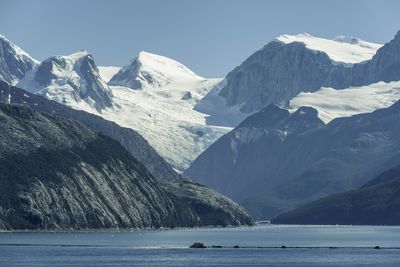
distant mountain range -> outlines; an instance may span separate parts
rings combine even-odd
[[[145,137],[154,148],[177,170],[184,171],[197,156],[220,137],[239,124],[245,117],[271,103],[294,109],[303,103],[310,105],[317,96],[312,96],[304,100],[288,102],[291,98],[296,96],[301,92],[315,92],[325,85],[341,90],[351,85],[358,86],[380,81],[390,81],[397,78],[396,74],[389,76],[390,69],[396,69],[396,61],[381,59],[394,52],[397,38],[380,50],[382,45],[371,43],[355,38],[338,37],[333,40],[324,39],[305,34],[280,36],[252,55],[242,64],[227,75],[225,79],[207,79],[199,76],[180,63],[165,57],[142,51],[124,67],[97,67],[91,54],[85,51],[80,51],[67,56],[52,56],[40,63],[30,57],[18,47],[3,37],[2,43],[8,54],[16,54],[15,59],[28,57],[32,63],[26,69],[17,71],[23,73],[13,80],[18,86],[31,92],[40,94],[65,105],[104,117],[121,125],[135,130]],[[391,95],[371,105],[360,104],[346,113],[325,114],[333,112],[324,110],[324,119],[329,120],[335,116],[355,114],[389,106],[387,98],[394,99],[395,95]],[[4,69],[13,70],[14,63],[4,60]],[[25,61],[20,59],[18,64],[23,65]],[[390,62],[387,66],[378,62]],[[381,51],[373,58],[377,50]]]
[[[337,39],[333,41],[323,40],[309,35],[281,36],[254,54],[228,75],[217,90],[219,95],[225,97],[227,104],[239,107],[246,112],[252,112],[269,103],[280,104],[281,108],[273,104],[249,116],[232,131],[219,139],[198,157],[187,170],[185,174],[226,194],[245,206],[251,213],[259,218],[270,218],[282,212],[327,195],[356,188],[382,172],[399,164],[398,157],[398,110],[400,70],[400,32],[393,40],[382,46],[365,42],[356,39],[349,44]],[[355,114],[374,111],[370,114]],[[304,104],[315,108],[304,108]],[[387,109],[373,111],[383,107]]]
[[[258,218],[269,218],[302,204],[333,193],[344,191],[358,187],[385,170],[400,164],[400,130],[399,123],[400,105],[398,101],[393,106],[370,113],[356,115],[346,118],[338,118],[325,125],[318,117],[315,109],[307,107],[299,108],[295,113],[291,113],[272,104],[261,111],[250,116],[232,131],[218,140],[197,158],[185,173],[197,181],[210,186],[239,202]]]
[[[187,194],[196,184],[174,171],[176,171],[232,197],[258,218],[270,218],[330,194],[358,188],[384,171],[399,165],[397,151],[399,143],[397,122],[398,104],[400,93],[400,31],[391,41],[383,45],[364,41],[358,38],[339,36],[331,40],[315,37],[308,34],[281,35],[250,56],[223,79],[209,79],[198,76],[182,64],[166,57],[142,51],[124,67],[98,67],[90,53],[82,51],[66,56],[52,56],[40,63],[5,38],[0,38],[0,79],[36,94],[25,96],[23,91],[15,88],[15,93],[2,93],[3,101],[28,105],[34,109],[50,112],[79,121],[92,130],[99,131],[117,140],[147,167],[154,176],[164,178],[170,185],[163,184],[165,190],[185,189]],[[45,103],[35,107],[39,95],[57,101],[60,105]],[[189,200],[191,196],[181,192],[175,194]],[[198,184],[200,195],[208,195]],[[67,106],[74,109],[64,110]]]

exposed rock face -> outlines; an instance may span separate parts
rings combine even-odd
[[[281,215],[274,219],[272,223],[297,224],[325,224],[378,225],[400,225],[400,196],[399,192],[400,188],[400,166],[382,174],[358,189],[342,193],[335,194],[318,200],[290,212]]]
[[[222,226],[230,226],[250,225],[254,223],[250,215],[241,207],[230,199],[220,194],[218,194],[213,190],[203,185],[187,181],[181,182],[172,182],[164,184],[164,188],[168,191],[177,196],[178,200],[184,203],[188,203],[190,206],[199,217],[200,221],[205,225]]]
[[[141,81],[145,81],[150,83],[151,85],[153,81],[148,75],[141,75],[140,75],[139,71],[141,64],[137,57],[136,59],[132,60],[128,65],[124,67],[118,72],[113,76],[109,82],[110,85],[126,86],[131,88],[134,89],[140,89],[143,87]],[[141,78],[141,79],[137,78],[135,78],[139,76],[139,74]]]
[[[243,104],[242,109],[245,113],[255,111],[271,103],[283,104],[301,91],[317,91],[325,81],[328,75],[334,67],[333,63],[325,53],[313,51],[305,47],[303,43],[294,43],[286,44],[274,41],[252,55],[238,67],[228,74],[225,80],[227,84],[220,91],[219,95],[225,97],[227,105]]]
[[[136,160],[116,141],[89,131],[77,123],[35,112],[27,108],[0,104],[0,121],[2,130],[0,136],[0,165],[1,189],[0,205],[2,209],[1,218],[7,229],[54,229],[85,228],[134,227],[151,227],[191,225],[195,219],[187,216],[186,221],[180,220],[180,211],[174,204],[173,197],[164,191],[143,165]]]
[[[69,107],[47,99],[39,95],[28,93],[27,91],[0,82],[0,100],[7,102],[10,97],[11,103],[25,105],[35,110],[59,116],[77,121],[88,128],[96,132],[99,132],[116,140],[120,143],[136,158],[143,163],[153,176],[165,181],[174,181],[184,179],[178,174],[172,168],[148,143],[142,136],[132,129],[121,127],[115,123],[106,120],[96,115],[73,109]]]
[[[396,34],[395,38],[378,50],[375,56],[370,60],[364,63],[360,64],[356,64],[353,68],[352,79],[351,86],[357,86],[369,84],[381,81],[387,82],[400,80],[400,31]]]
[[[66,229],[128,227],[157,227],[198,226],[223,222],[232,225],[251,223],[251,218],[235,203],[231,202],[232,209],[220,210],[216,213],[208,212],[200,209],[190,201],[165,190],[162,186],[147,170],[143,165],[134,158],[117,142],[107,137],[92,132],[75,122],[36,112],[23,106],[14,106],[0,103],[0,122],[3,130],[0,134],[0,185],[0,227],[6,229]],[[240,216],[236,217],[232,216],[233,208]],[[214,196],[213,190],[202,189]],[[216,202],[226,204],[225,199]],[[209,208],[213,211],[215,202]]]
[[[260,218],[269,218],[303,204],[330,194],[357,188],[383,171],[399,164],[400,132],[398,121],[400,110],[400,102],[386,109],[378,110],[372,113],[356,115],[352,117],[336,119],[326,125],[318,119],[316,111],[310,108],[301,108],[294,114],[274,106],[270,106],[250,116],[231,132],[221,138],[198,157],[185,173],[196,181],[208,185],[226,195],[245,207],[251,214]]]
[[[84,109],[86,104],[88,107],[95,108],[99,113],[104,108],[112,106],[112,95],[110,89],[100,76],[98,69],[93,59],[92,55],[85,51],[81,51],[67,56],[54,56],[45,60],[31,71],[18,83],[18,87],[25,89],[33,93],[37,93],[45,96],[60,103],[72,105],[71,103],[81,103]]]
[[[33,69],[38,62],[32,58],[18,47],[12,43],[7,39],[4,36],[0,35],[0,79],[10,84],[15,85],[29,70]]]
[[[360,86],[381,81],[386,82],[400,80],[400,33],[398,33],[393,40],[380,48],[372,59],[364,62],[353,64],[340,64],[330,59],[328,55],[324,52],[308,49],[304,43],[299,42],[285,43],[278,41],[272,41],[263,48],[252,55],[239,66],[229,73],[223,82],[224,86],[220,90],[219,95],[225,97],[227,105],[241,105],[241,110],[248,113],[259,110],[269,104],[274,103],[280,105],[284,105],[293,97],[302,92],[314,92],[323,86],[341,89],[351,86]]]

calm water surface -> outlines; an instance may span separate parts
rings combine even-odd
[[[400,266],[400,227],[352,226],[292,226],[271,225],[259,227],[187,229],[177,230],[153,231],[117,231],[54,233],[0,233],[0,266],[161,266],[367,266]],[[191,249],[187,248],[194,242],[203,242],[207,245],[220,245],[230,247],[237,245],[250,248],[223,248]],[[372,249],[379,245],[382,249]],[[289,248],[281,249],[282,244]],[[327,247],[338,247],[333,249]]]

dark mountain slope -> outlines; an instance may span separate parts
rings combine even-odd
[[[226,208],[212,210],[219,199],[206,205],[210,211],[205,214],[197,211],[196,205],[177,196],[171,190],[167,191],[147,170],[143,165],[134,158],[117,142],[107,137],[94,133],[75,122],[33,111],[25,107],[0,103],[0,123],[2,130],[0,136],[0,227],[7,229],[64,229],[126,227],[161,227],[219,225],[236,225],[252,223],[251,218],[238,205],[231,201]],[[238,213],[242,216],[235,217]]]
[[[196,221],[194,216],[182,216],[182,209],[174,204],[174,197],[166,193],[141,163],[136,160],[117,142],[107,137],[93,133],[77,123],[35,112],[27,108],[0,104],[0,122],[2,130],[0,134],[0,204],[1,208],[0,217],[3,225],[8,229],[56,229],[79,228],[140,227],[152,227],[190,225]]]
[[[400,103],[396,103],[390,107],[366,114],[362,114],[346,118],[335,119],[326,125],[318,119],[316,110],[304,107],[292,114],[275,106],[270,106],[250,116],[231,132],[222,137],[199,156],[185,173],[196,181],[210,186],[235,200],[259,218],[269,218],[298,206],[331,194],[357,188],[383,171],[400,164],[400,128],[399,123]]]
[[[273,223],[296,224],[342,224],[365,225],[400,225],[400,167],[397,167],[382,174],[358,189],[342,193],[335,194],[318,200],[287,213],[282,214],[273,220]]]

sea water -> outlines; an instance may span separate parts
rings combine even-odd
[[[0,266],[162,266],[367,266],[400,266],[400,227],[386,226],[305,226],[265,225],[265,226],[231,228],[210,228],[166,230],[99,231],[81,232],[10,232],[0,233]],[[217,245],[223,248],[190,249],[189,246],[195,242],[202,242],[207,246]],[[374,248],[379,245],[379,249]]]

